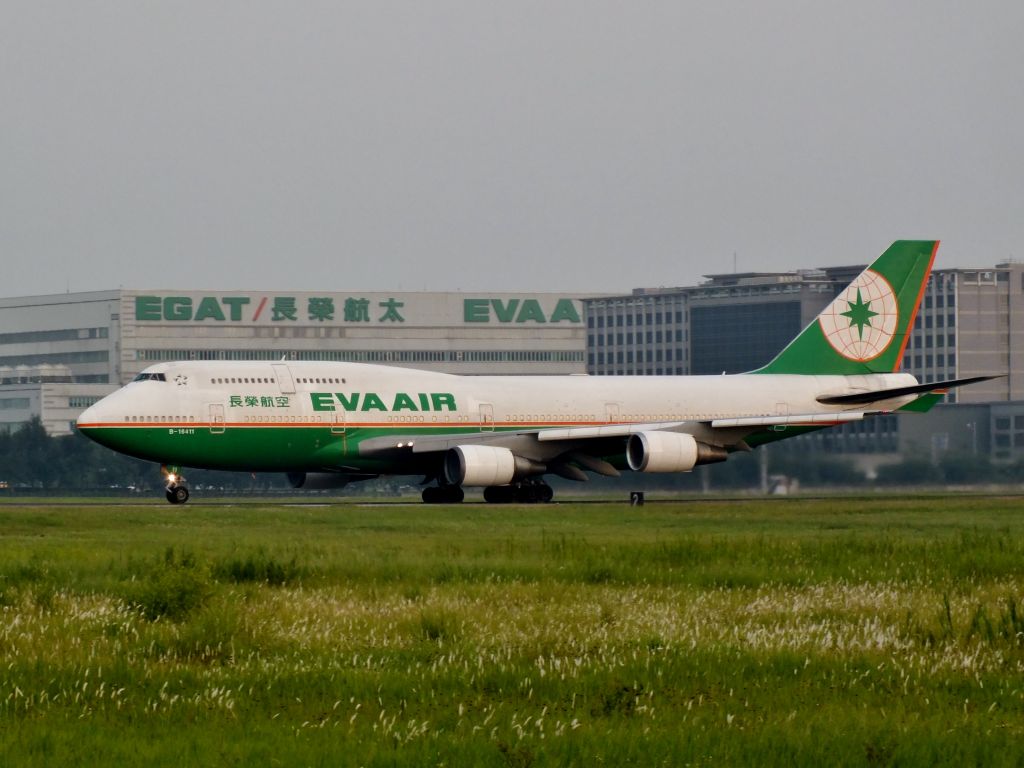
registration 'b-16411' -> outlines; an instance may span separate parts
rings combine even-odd
[[[549,501],[553,495],[545,474],[586,481],[589,473],[617,477],[622,472],[688,472],[698,465],[726,460],[731,454],[811,431],[897,411],[927,411],[947,389],[991,376],[922,384],[913,376],[898,371],[938,245],[935,241],[897,241],[855,279],[787,347],[762,368],[745,374],[713,376],[535,376],[467,377],[418,370],[350,363],[308,362],[177,362],[152,365],[126,386],[84,411],[77,426],[85,435],[117,451],[164,465],[167,499],[175,504],[190,496],[179,467],[287,473],[295,487],[335,487],[382,475],[422,475],[424,502],[461,502],[465,487],[482,487],[487,501]]]

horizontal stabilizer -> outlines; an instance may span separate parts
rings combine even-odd
[[[1002,377],[1000,374],[990,376],[981,376],[903,387],[839,395],[824,395],[817,398],[818,402],[829,405],[851,405],[871,403],[889,399],[944,390]]]

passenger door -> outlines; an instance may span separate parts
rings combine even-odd
[[[481,403],[479,407],[480,423],[480,432],[494,432],[494,418],[493,405],[489,403]]]
[[[223,434],[225,431],[225,408],[223,403],[209,403],[209,428],[211,434]]]

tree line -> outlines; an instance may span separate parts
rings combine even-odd
[[[158,464],[127,457],[100,446],[76,432],[69,436],[49,436],[37,416],[10,434],[0,433],[0,488],[6,483],[8,493],[19,489],[45,491],[98,491],[124,489],[154,491],[163,488]],[[926,485],[966,485],[996,483],[1019,483],[1024,481],[1024,462],[993,464],[986,455],[945,454],[934,461],[914,455],[906,456],[899,462],[878,467],[877,477],[869,478],[845,458],[779,446],[768,447],[768,473],[797,479],[803,486]],[[696,472],[667,475],[631,475],[626,483],[638,490],[673,489],[688,491],[758,488],[762,479],[758,452],[733,456],[726,462],[699,468]],[[187,473],[191,486],[238,491],[288,488],[284,474],[191,470]],[[350,486],[343,492],[358,495],[396,493],[399,487],[416,483],[408,478],[383,478]],[[601,491],[621,488],[623,480],[594,479],[586,486]],[[564,489],[585,490],[577,484],[556,482],[552,483]]]
[[[76,431],[70,436],[50,436],[37,416],[12,433],[0,433],[0,483],[6,483],[8,492],[66,490],[75,491],[132,490],[144,491],[159,490],[163,485],[159,464],[125,456],[97,444]],[[194,471],[187,474],[191,483],[199,482],[221,488],[244,489],[255,486],[269,487],[274,476],[255,476],[245,473]],[[279,485],[284,486],[284,476],[280,475]]]

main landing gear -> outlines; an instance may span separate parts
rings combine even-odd
[[[175,467],[162,467],[161,470],[163,472],[165,481],[165,496],[168,502],[176,505],[186,503],[189,499],[189,491],[184,478],[180,475]]]
[[[489,503],[499,504],[550,503],[553,498],[553,489],[542,481],[532,481],[526,480],[503,486],[487,486],[483,492],[484,500]],[[461,503],[464,499],[464,492],[461,486],[455,485],[426,486],[422,492],[423,503],[434,504]]]
[[[461,503],[464,499],[464,492],[461,486],[454,485],[427,486],[422,492],[422,499],[424,503],[432,504],[455,503]]]
[[[486,502],[497,504],[524,503],[550,503],[553,498],[553,489],[542,481],[524,481],[502,486],[490,486],[485,488],[483,494]]]

